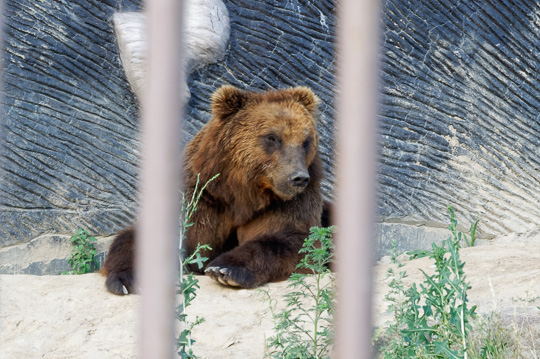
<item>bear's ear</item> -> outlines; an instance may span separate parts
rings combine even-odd
[[[309,87],[297,87],[289,89],[289,92],[293,98],[295,100],[300,103],[309,111],[312,116],[316,118],[318,114],[318,109],[321,102],[320,100]]]
[[[216,117],[220,119],[225,119],[241,110],[245,105],[248,98],[248,94],[234,87],[229,85],[225,85],[215,91],[211,98],[213,114]]]

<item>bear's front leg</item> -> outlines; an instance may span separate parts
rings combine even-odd
[[[303,256],[298,253],[308,233],[280,232],[274,234],[262,236],[246,242],[230,251],[222,254],[209,263],[205,270],[205,274],[225,285],[244,288],[254,288],[273,281],[285,280],[292,274]]]

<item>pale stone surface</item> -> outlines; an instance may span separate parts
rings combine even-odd
[[[182,54],[185,66],[178,65],[185,71],[183,78],[184,82],[189,74],[194,69],[219,61],[224,57],[230,34],[229,14],[222,0],[190,0],[184,2],[184,31],[183,35],[184,45]],[[145,84],[147,61],[146,17],[143,12],[120,12],[113,15],[113,21],[123,66],[128,80],[134,92],[140,101]],[[180,95],[180,100],[183,102],[189,99],[189,90],[185,82],[180,87],[186,91]]]
[[[135,358],[137,347],[137,310],[140,296],[135,295],[119,297],[106,292],[103,277],[96,273],[79,276],[48,276],[0,275],[0,357],[14,359],[39,358],[99,358],[103,359]],[[478,304],[480,313],[499,311],[510,325],[516,320],[530,326],[532,338],[524,341],[526,345],[536,344],[538,354],[540,331],[540,311],[535,307],[540,305],[540,236],[536,234],[529,237],[502,238],[482,246],[462,249],[461,258],[466,262],[465,273],[472,286],[469,292],[470,304]],[[197,341],[194,350],[201,358],[235,359],[240,358],[263,359],[265,349],[265,339],[272,335],[273,324],[267,302],[257,290],[237,290],[222,286],[206,277],[199,277],[201,287],[197,297],[189,308],[189,315],[206,317],[206,321],[194,330],[193,337]],[[376,324],[380,325],[391,318],[383,299],[389,285],[385,275],[390,265],[385,260],[375,266],[375,290],[374,315]],[[432,272],[432,263],[425,258],[406,262],[404,269],[408,272],[407,284],[424,280],[419,268]],[[285,292],[286,282],[265,285],[273,299],[278,299]],[[527,296],[535,300],[527,303]]]
[[[486,238],[514,233],[523,235],[540,230],[539,141],[540,80],[539,76],[540,0],[486,1],[482,3],[449,1],[387,0],[381,11],[381,102],[379,122],[380,146],[378,186],[379,241],[384,249],[393,238],[408,250],[441,238],[448,221],[446,205],[453,205],[460,224],[467,227],[470,222],[480,218],[479,234]],[[81,226],[96,235],[111,235],[132,223],[136,215],[137,179],[139,154],[138,103],[122,68],[113,23],[113,14],[140,12],[143,0],[40,0],[10,0],[4,6],[6,21],[3,84],[4,98],[0,128],[0,247],[11,247],[50,234],[67,237]],[[300,85],[311,87],[322,100],[319,125],[321,152],[327,175],[322,187],[326,198],[333,199],[335,90],[335,4],[333,0],[270,2],[247,0],[223,0],[230,20],[230,39],[224,59],[193,72],[188,79],[192,97],[186,107],[185,140],[189,140],[210,118],[209,96],[223,83],[254,91]],[[44,273],[57,264],[31,270]]]

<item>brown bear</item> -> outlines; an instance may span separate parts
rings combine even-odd
[[[320,185],[322,177],[322,165],[318,150],[318,137],[316,128],[319,100],[311,90],[305,87],[299,87],[261,93],[243,91],[231,86],[223,86],[212,95],[212,118],[185,148],[184,169],[186,198],[191,198],[199,173],[201,184],[219,174],[204,190],[192,219],[193,224],[187,232],[184,247],[188,254],[194,251],[198,243],[211,245],[212,250],[202,253],[208,260],[203,268],[191,267],[191,271],[207,275],[225,285],[247,288],[253,288],[269,282],[283,280],[289,277],[303,256],[298,253],[312,226],[320,226],[323,207]],[[112,244],[105,262],[103,272],[107,276],[106,285],[111,293],[122,295],[124,288],[129,292],[133,292],[134,229],[130,228],[119,234]]]

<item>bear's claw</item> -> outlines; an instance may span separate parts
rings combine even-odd
[[[116,295],[127,295],[135,292],[134,283],[133,277],[131,272],[127,271],[123,272],[116,272],[107,274],[106,285],[108,291]]]
[[[240,285],[235,281],[231,278],[231,270],[228,268],[223,268],[215,266],[213,266],[205,269],[205,274],[212,278],[213,279],[224,285],[235,287],[240,287]]]

